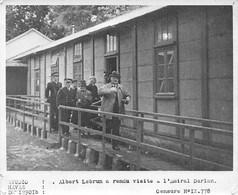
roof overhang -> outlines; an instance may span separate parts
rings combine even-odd
[[[68,36],[60,39],[53,42],[32,50],[23,54],[19,55],[13,59],[20,59],[28,56],[29,55],[35,54],[42,51],[50,49],[74,40],[89,35],[95,34],[112,28],[137,18],[143,16],[161,9],[168,6],[163,6],[153,5],[155,6],[150,6],[141,8],[122,15],[99,24],[89,28],[83,30]]]

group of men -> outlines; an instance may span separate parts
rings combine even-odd
[[[101,111],[107,112],[125,114],[125,104],[129,103],[131,98],[127,91],[123,85],[119,84],[120,75],[118,71],[114,71],[105,78],[106,84],[102,86],[98,91],[96,84],[96,77],[92,75],[89,79],[89,85],[86,85],[86,80],[81,80],[79,83],[79,88],[77,85],[77,80],[73,80],[68,78],[64,78],[65,84],[63,88],[61,83],[59,81],[59,76],[58,72],[52,73],[52,82],[48,83],[45,94],[47,100],[50,104],[51,114],[50,118],[51,123],[51,127],[54,131],[58,131],[58,106],[61,105],[72,107],[76,107],[90,109],[95,109],[91,105],[97,102],[101,102]],[[106,116],[106,132],[115,135],[119,136],[119,132],[120,126],[121,121],[117,117],[111,116]],[[74,124],[78,124],[78,111],[73,111],[73,112],[69,109],[62,109],[61,116],[61,120],[68,123],[71,122]],[[86,112],[81,112],[81,126],[85,126],[90,127],[91,124],[89,120],[92,117],[97,117],[97,114],[90,114]],[[65,135],[70,135],[69,126],[65,125],[62,125],[62,133]],[[112,140],[112,148],[116,150],[120,150],[117,140]]]

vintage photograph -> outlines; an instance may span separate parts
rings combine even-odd
[[[7,171],[205,171],[233,171],[233,19],[233,5],[221,5],[15,5],[5,6],[6,14],[6,166]]]

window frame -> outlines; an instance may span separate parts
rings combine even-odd
[[[73,44],[73,62],[79,62],[83,60],[83,45],[82,41],[80,41],[78,42]],[[79,55],[77,55],[75,54],[76,50],[76,46],[79,45],[79,53],[80,51]],[[76,56],[80,56],[81,57],[76,57]]]
[[[79,81],[79,80],[83,80],[84,78],[84,74],[83,59],[83,41],[78,41],[73,43],[73,67],[72,65],[73,71],[73,79],[75,79]],[[77,58],[75,54],[75,47],[76,45],[80,45],[80,49],[79,50],[81,54],[81,57]],[[77,67],[78,66],[79,66],[80,64],[81,68]],[[79,75],[81,75],[81,78],[79,78]],[[77,69],[76,71],[74,70]]]
[[[118,33],[114,32],[107,32],[105,35],[105,56],[112,55],[114,55],[118,53],[119,49],[119,42]],[[108,43],[108,37],[107,39],[108,35],[109,37],[113,37],[113,42]],[[108,50],[108,45],[109,45],[113,46],[111,47],[116,49],[110,50]],[[111,40],[110,38],[109,40]],[[114,42],[115,44],[113,44]],[[112,43],[113,45],[111,45]]]
[[[40,69],[35,69],[34,72],[34,93],[36,96],[40,96]],[[36,74],[38,71],[38,78],[36,78]],[[39,82],[37,85],[37,80]],[[38,86],[38,90],[36,89]]]
[[[176,28],[176,17],[175,13],[170,12],[172,13],[168,14],[170,13],[165,14],[167,15],[163,14],[157,17],[157,20],[156,18],[154,26],[155,28],[154,45],[156,47],[171,45],[176,43],[176,35],[177,37]],[[166,31],[168,34],[168,25],[167,21],[173,21],[171,22],[172,26],[172,39],[170,39],[158,41],[158,34],[159,30],[158,29],[159,23],[163,23],[162,24],[163,27],[165,23],[167,25],[166,28],[167,31]],[[163,32],[161,35],[163,39]],[[164,29],[162,27],[162,33]]]
[[[155,98],[162,99],[175,99],[176,97],[176,86],[177,76],[176,78],[177,72],[177,67],[176,50],[176,46],[174,45],[167,45],[169,46],[159,47],[155,48],[155,72],[154,70],[155,78]],[[168,66],[170,66],[171,65],[166,62],[163,66],[165,67],[164,68],[165,92],[159,92],[158,87],[159,89],[158,82],[159,78],[158,77],[158,66],[157,55],[159,51],[167,53],[167,52],[168,51],[172,50],[173,50],[173,71],[173,87],[174,88],[173,92],[169,92],[168,90],[168,86],[167,81],[171,78],[168,78],[168,73],[166,70]],[[165,59],[167,62],[167,54],[166,55]]]

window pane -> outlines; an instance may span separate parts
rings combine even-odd
[[[169,40],[173,39],[173,25],[172,21],[169,21],[168,26],[168,40]]]
[[[118,37],[114,36],[114,48],[113,48],[115,52],[117,49],[117,38]]]
[[[163,64],[165,64],[165,52],[158,52],[158,65]]]
[[[162,40],[162,25],[160,21],[158,24],[157,31],[157,35],[158,33],[157,38],[157,42],[161,42]]]
[[[163,23],[163,27],[162,31],[163,35],[162,34],[163,38],[162,37],[163,41],[166,41],[167,39],[167,35],[168,37],[167,32],[167,24],[165,23]]]
[[[158,88],[158,92],[160,93],[164,93],[165,91],[165,84],[164,80],[158,80],[158,84],[157,82]]]
[[[172,50],[168,50],[167,53],[167,63],[169,64],[173,64],[174,62],[174,51]]]
[[[168,92],[174,92],[174,79],[168,79],[167,82],[167,86]]]
[[[167,78],[174,78],[174,65],[168,65],[167,68]]]
[[[57,62],[57,52],[55,51],[51,53],[51,64],[56,64]]]
[[[81,60],[82,58],[82,43],[77,43],[79,44],[75,44],[74,49],[74,60]]]
[[[164,66],[158,66],[157,68],[157,72],[158,78],[164,78]]]

